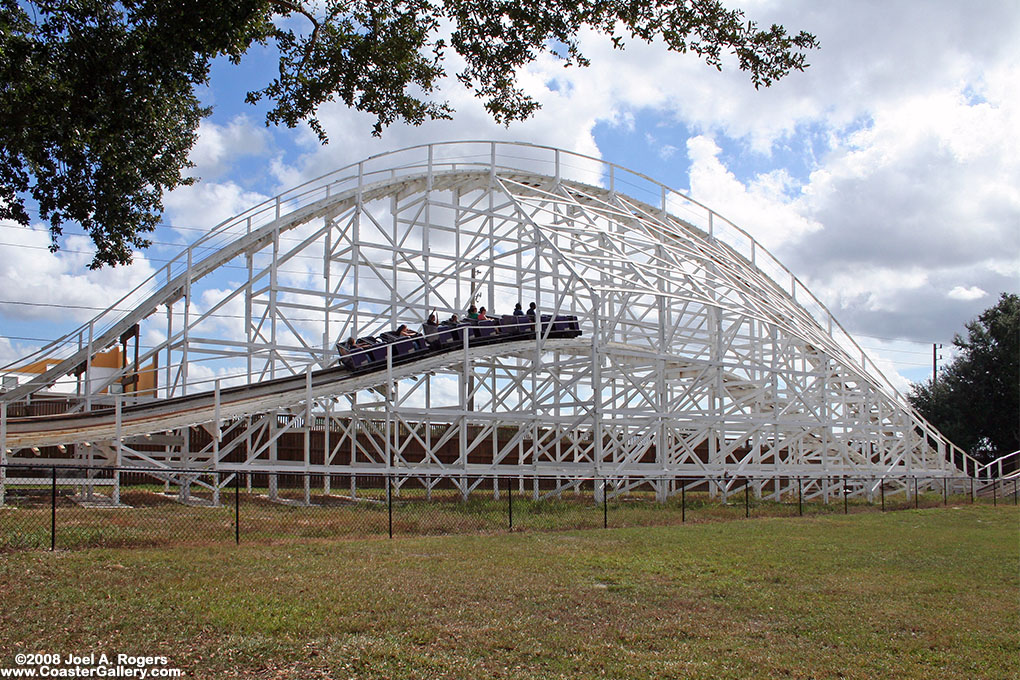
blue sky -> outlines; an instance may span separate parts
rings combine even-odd
[[[266,108],[244,104],[244,93],[269,81],[275,65],[270,54],[251,53],[239,67],[219,63],[202,98],[214,108],[192,155],[201,182],[167,197],[166,225],[153,237],[157,244],[129,268],[88,273],[89,246],[83,237],[66,237],[61,253],[49,254],[44,231],[2,227],[0,270],[0,363],[15,359],[37,342],[20,338],[56,338],[141,280],[204,229],[300,181],[379,152],[429,141],[490,138],[547,144],[603,158],[645,174],[693,196],[734,221],[770,248],[830,309],[901,388],[930,374],[931,342],[946,342],[1002,292],[1020,288],[1020,3],[983,0],[968,3],[871,0],[843,3],[808,0],[750,0],[738,3],[752,20],[815,32],[823,47],[810,55],[811,68],[757,92],[744,74],[730,67],[718,72],[691,55],[670,55],[657,45],[633,44],[620,53],[599,36],[583,35],[581,45],[593,65],[587,69],[565,69],[552,58],[542,58],[519,75],[520,83],[544,104],[534,119],[504,129],[490,121],[481,106],[452,79],[441,93],[457,110],[455,121],[436,121],[420,127],[393,126],[379,139],[370,137],[372,118],[329,104],[319,112],[332,144],[321,147],[307,129],[266,128],[261,121]]]

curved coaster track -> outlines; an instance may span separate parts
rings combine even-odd
[[[185,485],[198,473],[296,471],[330,474],[394,474],[433,479],[475,475],[572,478],[610,475],[636,486],[648,482],[662,497],[679,489],[662,478],[759,479],[796,476],[809,485],[841,476],[881,479],[892,485],[912,477],[955,478],[974,475],[977,463],[921,418],[803,283],[742,229],[688,197],[617,165],[551,148],[494,141],[423,145],[370,158],[294,188],[212,228],[141,285],[73,331],[0,370],[20,383],[0,395],[0,462],[158,470],[160,479]],[[472,305],[499,311],[496,322],[426,328],[416,339],[394,334],[397,327],[462,314]],[[508,315],[514,305],[534,303],[537,318]],[[363,339],[365,347],[348,354],[345,338]],[[113,350],[121,360],[113,367],[100,358]]]

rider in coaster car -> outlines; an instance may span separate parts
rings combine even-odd
[[[347,341],[343,343],[342,347],[349,351],[354,351],[371,347],[371,343],[364,341],[357,341],[353,335]]]

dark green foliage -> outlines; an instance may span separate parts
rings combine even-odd
[[[941,372],[936,380],[914,385],[909,401],[948,438],[983,462],[1020,449],[1020,295],[1003,293],[996,305],[986,310],[975,320],[967,324],[967,337],[955,336],[954,343],[961,352],[955,360]]]
[[[482,99],[495,120],[502,123],[528,118],[540,105],[515,85],[518,71],[543,52],[555,53],[568,65],[588,65],[578,46],[578,32],[587,27],[609,36],[618,48],[628,39],[663,41],[671,52],[694,52],[719,69],[723,52],[732,52],[757,88],[807,66],[804,51],[818,46],[815,37],[804,32],[789,36],[781,25],[762,30],[716,0],[626,1],[568,0],[324,0],[315,4],[298,0],[62,0],[27,2],[0,0],[0,217],[30,223],[24,200],[31,196],[50,227],[55,250],[65,222],[81,224],[98,248],[91,267],[130,262],[132,249],[148,246],[145,236],[160,221],[162,192],[193,181],[185,173],[199,122],[209,112],[198,103],[194,86],[207,82],[211,60],[225,55],[236,63],[254,43],[273,46],[280,56],[277,76],[262,89],[248,93],[247,101],[271,100],[266,122],[293,126],[306,121],[325,143],[326,135],[314,113],[321,104],[335,100],[376,117],[374,135],[396,120],[416,124],[453,115],[447,102],[432,97],[445,73],[443,63],[451,48],[467,63],[456,77]]]
[[[569,65],[589,65],[578,46],[578,33],[587,26],[610,37],[616,47],[622,48],[627,37],[649,42],[661,38],[672,52],[694,52],[719,69],[724,49],[736,54],[740,68],[748,71],[756,88],[807,66],[804,51],[818,46],[815,37],[804,32],[792,37],[779,25],[762,32],[738,10],[726,10],[718,0],[607,2],[600,0],[547,0],[523,3],[516,0],[361,0],[348,1],[328,0],[318,15],[301,2],[281,0],[272,5],[283,14],[303,15],[311,27],[304,33],[281,29],[272,35],[281,54],[279,77],[264,89],[248,94],[249,102],[268,97],[277,102],[267,119],[292,126],[307,120],[325,142],[325,136],[315,117],[316,106],[336,98],[356,109],[377,115],[374,133],[398,119],[417,124],[429,118],[448,118],[452,112],[447,103],[427,99],[446,73],[442,64],[449,47],[467,62],[456,77],[482,99],[495,120],[504,123],[529,117],[540,105],[515,85],[518,70],[548,50]],[[448,38],[440,36],[443,25],[452,27]]]
[[[209,112],[200,106],[193,88],[207,79],[210,59],[223,54],[240,56],[255,35],[267,31],[269,14],[260,2],[203,3],[178,0],[114,3],[103,0],[58,1],[29,4],[0,0],[0,169],[0,217],[29,224],[23,198],[27,192],[37,201],[40,216],[50,224],[54,250],[65,222],[79,223],[99,247],[91,267],[130,262],[132,249],[148,246],[145,236],[160,220],[162,192],[191,181],[182,175],[201,118]]]

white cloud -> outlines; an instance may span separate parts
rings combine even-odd
[[[865,311],[896,311],[902,291],[913,291],[929,285],[929,274],[921,269],[915,269],[903,271],[873,267],[861,273],[845,272],[826,279],[818,279],[810,286],[811,290],[823,300],[844,310],[857,309]]]
[[[777,141],[797,133],[800,126],[820,124],[836,130],[867,116],[876,108],[893,106],[920,93],[953,88],[966,81],[984,96],[983,76],[998,64],[1016,63],[1020,5],[990,1],[973,4],[933,2],[923,5],[868,0],[852,3],[822,4],[808,0],[750,2],[741,3],[748,16],[764,26],[776,21],[792,31],[804,29],[817,34],[822,48],[808,53],[809,68],[756,91],[750,84],[747,74],[729,66],[719,73],[692,57],[666,55],[661,45],[630,44],[623,53],[613,51],[607,41],[590,37],[583,45],[596,66],[578,77],[597,77],[608,97],[625,107],[663,109],[690,127],[706,131],[718,131],[734,139],[745,139],[754,151],[768,153]]]
[[[84,321],[123,297],[153,273],[153,268],[143,254],[135,253],[133,265],[91,271],[87,268],[95,250],[87,237],[74,235],[64,238],[62,249],[55,253],[48,252],[49,235],[45,227],[5,230],[5,242],[0,247],[0,285],[4,300],[19,303],[0,306],[1,318],[13,320]]]
[[[0,336],[0,366],[5,366],[17,362],[20,358],[25,356],[32,352],[36,348],[34,345],[21,342],[13,342],[8,338]]]
[[[821,225],[799,214],[797,203],[784,198],[793,180],[782,170],[757,176],[746,183],[739,180],[719,159],[720,149],[713,139],[699,135],[688,141],[688,155],[691,160],[690,176],[692,197],[700,201],[749,232],[751,236],[770,249],[785,243],[797,243],[803,235],[819,230]]]
[[[874,112],[872,123],[840,142],[809,177],[797,206],[800,213],[825,227],[782,251],[782,258],[796,270],[830,291],[852,291],[883,302],[871,308],[900,313],[898,318],[877,317],[866,327],[873,333],[890,324],[905,333],[928,333],[931,340],[950,337],[962,322],[980,311],[978,291],[1015,290],[1020,258],[1020,162],[1010,150],[1020,148],[1020,105],[1014,97],[994,98],[990,94],[1001,90],[994,74],[986,75],[988,99],[974,102],[964,97],[962,84],[956,92],[935,91]],[[840,317],[843,301],[854,294],[842,295],[834,311]],[[927,286],[915,285],[918,272],[924,272]],[[957,284],[961,279],[971,282],[966,291]],[[955,287],[961,289],[947,296],[942,292]],[[958,303],[969,303],[964,313]],[[894,275],[909,272],[907,279]]]
[[[227,170],[237,170],[232,166],[241,158],[265,154],[270,148],[270,135],[264,127],[255,123],[245,116],[236,116],[225,124],[219,124],[209,119],[204,119],[200,126],[198,140],[188,156],[195,166],[191,171],[193,175],[209,180],[217,177]]]
[[[916,379],[931,375],[932,344],[869,337],[859,338],[859,343],[874,363],[900,393],[905,395],[909,392],[911,381],[905,375],[911,375]],[[950,350],[944,347],[938,355],[945,360],[950,354]]]
[[[948,292],[948,297],[953,299],[967,301],[976,300],[984,297],[988,295],[987,292],[976,286],[966,287],[960,286],[956,286]]]
[[[902,375],[899,371],[897,362],[880,353],[871,352],[870,357],[874,364],[883,375],[901,395],[909,394],[911,381]]]
[[[164,199],[166,210],[165,221],[173,228],[182,230],[184,240],[189,243],[199,237],[195,229],[206,231],[226,220],[270,198],[258,192],[244,190],[241,186],[232,181],[219,183],[201,182],[192,186],[182,187],[167,194]]]
[[[267,131],[243,116],[205,121],[192,156],[204,181],[166,196],[168,223],[203,231],[261,201],[273,189],[283,189],[379,152],[438,140],[467,139],[521,140],[603,157],[593,130],[602,121],[633,130],[648,110],[693,132],[688,144],[691,189],[694,195],[765,243],[826,302],[851,331],[944,341],[980,310],[987,291],[1016,290],[1020,269],[1020,102],[1015,90],[1020,78],[1020,4],[994,1],[907,3],[868,0],[852,3],[818,3],[811,0],[744,0],[748,19],[816,32],[823,48],[808,55],[811,67],[763,90],[754,91],[746,74],[729,67],[720,74],[693,55],[667,55],[661,45],[631,44],[622,53],[594,33],[582,36],[582,47],[594,65],[588,69],[564,69],[561,63],[544,55],[521,74],[520,82],[545,105],[532,120],[503,128],[493,123],[479,101],[450,79],[444,92],[458,112],[454,121],[433,121],[420,127],[392,126],[380,140],[370,136],[373,118],[330,104],[319,113],[333,143],[321,148],[308,130],[274,132],[293,148],[275,148]],[[143,257],[138,268],[86,273],[88,255],[75,255],[70,238],[60,255],[48,254],[46,233],[38,231],[21,236],[31,248],[0,248],[0,285],[30,300],[109,302],[151,270]],[[28,308],[17,313],[52,318],[55,312]],[[192,241],[198,232],[183,231],[183,240]],[[26,282],[25,271],[34,271],[36,282]],[[656,151],[669,159],[669,145]]]
[[[663,160],[670,160],[680,149],[671,144],[662,144],[652,135],[646,132],[645,137],[646,143],[651,147],[656,148],[656,152],[659,158]]]
[[[808,284],[852,331],[944,341],[979,309],[980,299],[945,293],[967,280],[967,291],[1015,289],[1020,265],[1020,156],[1020,118],[1014,83],[1020,82],[1018,34],[1020,7],[1005,3],[981,3],[978,9],[949,2],[914,5],[872,1],[824,6],[807,0],[781,3],[752,0],[742,5],[751,19],[816,32],[823,48],[809,55],[811,67],[761,91],[752,89],[746,74],[730,68],[719,73],[692,56],[668,56],[660,45],[633,43],[620,53],[599,36],[585,34],[581,44],[594,65],[588,69],[568,69],[544,57],[527,69],[520,81],[545,104],[533,120],[505,129],[495,126],[477,101],[453,84],[446,92],[458,112],[454,122],[438,121],[416,128],[393,126],[380,141],[369,137],[370,117],[329,106],[322,114],[334,144],[323,149],[308,143],[305,156],[279,169],[289,185],[386,149],[442,139],[524,139],[602,156],[592,132],[599,121],[634,128],[635,112],[651,110],[696,132],[688,141],[691,194],[759,239]],[[734,162],[741,153],[756,163]],[[749,175],[740,165],[762,168]],[[800,168],[783,167],[791,157]]]

